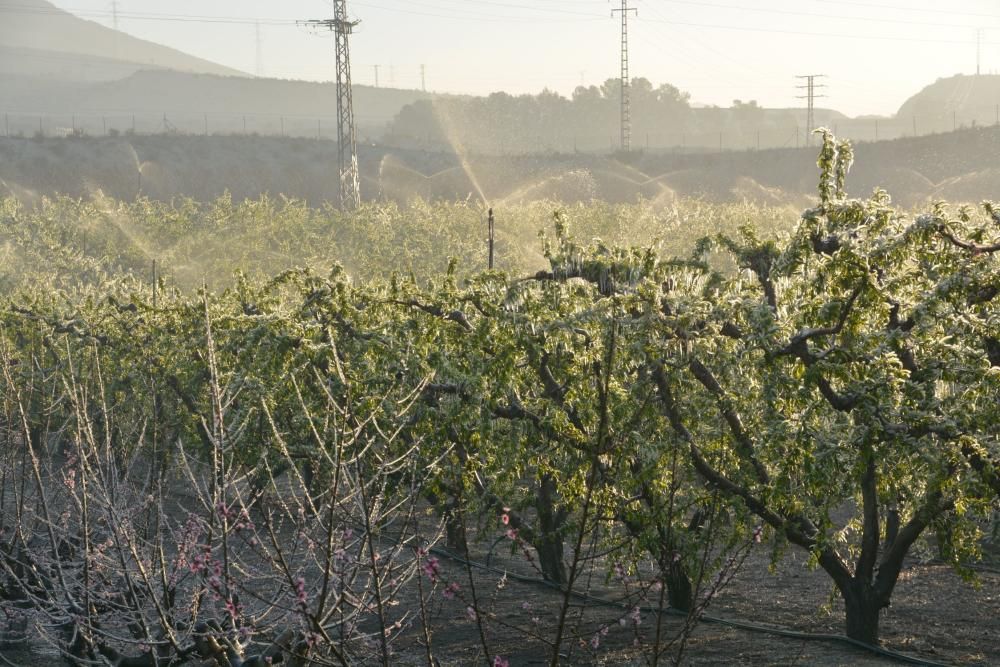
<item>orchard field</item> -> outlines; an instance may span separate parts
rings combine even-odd
[[[1000,482],[1000,213],[991,206],[899,211],[883,191],[857,200],[845,192],[852,148],[827,135],[819,159],[817,204],[803,213],[748,204],[524,204],[497,211],[497,270],[486,270],[485,203],[368,204],[352,214],[284,199],[193,201],[46,200],[32,210],[6,198],[0,213],[0,643],[5,659],[73,664],[262,666],[269,665],[881,664],[907,653],[923,664],[997,664],[1000,618],[992,560]],[[839,640],[751,632],[747,625],[841,636]],[[708,622],[716,615],[747,621],[742,629]]]

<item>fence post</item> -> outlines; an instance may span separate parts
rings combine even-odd
[[[131,121],[131,128],[132,134],[135,134],[136,128],[136,123],[135,114],[132,114]]]
[[[209,136],[208,118],[208,114],[206,112],[204,115],[204,134],[206,137]]]
[[[247,133],[247,125],[246,118],[245,114],[242,118],[243,122],[243,134],[246,135]]]
[[[39,133],[41,137],[44,137],[43,118],[39,116]]]
[[[9,117],[8,113],[5,113],[4,118],[5,116],[5,137],[8,138],[10,137],[9,122]]]
[[[321,139],[322,135],[321,123],[321,119],[317,119],[317,139]]]
[[[284,122],[284,118],[282,115],[280,118],[281,137],[285,136]]]
[[[915,115],[914,115],[912,120],[913,126],[913,136],[916,137],[917,135],[917,120]]]

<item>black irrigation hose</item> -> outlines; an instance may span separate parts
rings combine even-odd
[[[734,620],[706,615],[700,615],[698,620],[753,632],[763,633],[785,638],[842,643],[898,662],[925,667],[951,667],[943,663],[935,662],[872,645],[842,635],[810,633],[754,624],[746,621]],[[432,547],[429,552],[481,570],[500,574],[524,583],[543,586],[564,592],[560,586],[540,578],[522,575],[495,567],[469,560],[440,547]],[[574,591],[570,594],[576,598],[608,607],[623,608],[622,604],[609,600]],[[663,612],[675,616],[688,616],[688,612],[672,608],[665,608]],[[659,613],[657,609],[650,607],[639,607],[645,613]]]

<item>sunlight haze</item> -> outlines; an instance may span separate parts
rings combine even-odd
[[[1000,6],[985,0],[962,0],[945,4],[923,0],[917,2],[808,0],[715,0],[636,0],[638,15],[630,20],[631,75],[670,84],[690,93],[694,104],[729,106],[734,99],[755,100],[765,107],[799,107],[796,74],[825,73],[828,97],[817,102],[852,116],[893,114],[907,98],[939,77],[975,73],[977,30],[981,30],[981,66],[984,74],[1000,68]],[[347,3],[352,16],[362,22],[351,42],[354,84],[374,85],[376,64],[381,87],[421,88],[420,66],[425,63],[428,90],[481,95],[500,90],[512,93],[537,93],[546,87],[567,96],[581,83],[591,86],[619,76],[620,19],[611,17],[610,8],[621,5],[603,0],[360,0]],[[291,0],[283,2],[208,0],[122,0],[118,5],[120,30],[252,74],[258,70],[255,21],[260,21],[262,75],[269,77],[320,81],[333,79],[332,39],[296,25],[295,20],[329,17],[330,4],[319,0]],[[112,13],[107,0],[59,0],[54,4],[77,15],[111,27]]]

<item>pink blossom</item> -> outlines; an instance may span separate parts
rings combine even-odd
[[[436,582],[439,578],[440,574],[440,565],[438,559],[434,557],[429,557],[422,567],[423,570],[426,575],[432,582]]]
[[[454,599],[456,595],[460,590],[460,586],[455,582],[451,582],[445,589],[441,594],[447,599]]]
[[[498,655],[499,656],[495,656],[493,663],[493,667],[509,667],[509,661],[505,659]]]
[[[232,600],[228,600],[225,605],[227,612],[231,618],[235,621],[239,614],[239,608]]]
[[[305,607],[307,603],[307,597],[305,585],[305,581],[303,577],[298,577],[295,582],[296,596],[298,604]]]
[[[470,620],[475,621],[478,617],[476,612],[474,608],[469,605],[466,609],[466,615]]]

